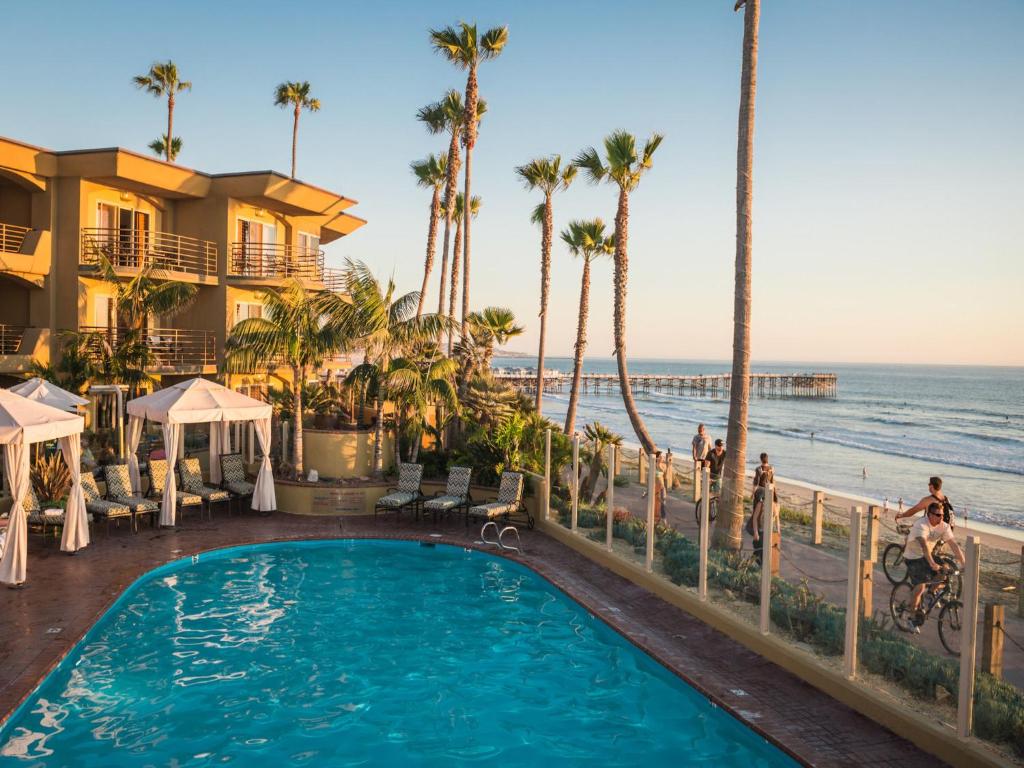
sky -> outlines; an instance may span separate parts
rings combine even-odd
[[[465,84],[465,75],[430,50],[428,29],[465,20],[510,27],[506,52],[479,68],[480,88],[489,105],[474,154],[473,190],[484,202],[473,228],[471,303],[511,307],[526,330],[508,348],[526,352],[537,350],[541,234],[528,217],[540,197],[523,189],[512,169],[535,157],[559,153],[566,160],[620,127],[643,138],[656,131],[666,137],[631,200],[627,348],[631,357],[725,360],[731,356],[735,222],[735,159],[742,21],[731,0],[645,2],[502,0],[483,2],[188,2],[167,4],[58,3],[4,3],[5,39],[0,68],[0,135],[58,150],[116,145],[142,152],[165,129],[165,105],[130,84],[156,60],[173,59],[194,89],[178,98],[174,131],[185,140],[180,163],[209,172],[290,168],[291,117],[273,104],[273,89],[283,80],[309,80],[323,110],[300,119],[298,177],[360,201],[351,211],[369,221],[358,232],[326,247],[329,265],[359,258],[407,291],[420,288],[430,194],[414,184],[408,163],[447,147],[414,119],[418,108]],[[755,135],[752,352],[755,360],[1023,365],[1024,361],[1024,185],[1024,86],[1024,50],[1016,33],[1024,26],[1024,3],[1014,0],[966,3],[949,0],[769,0],[762,9]],[[555,239],[547,354],[572,354],[581,265]],[[580,180],[554,200],[556,234],[574,218],[614,218],[616,189]],[[613,353],[611,264],[594,265],[588,352],[602,357]]]

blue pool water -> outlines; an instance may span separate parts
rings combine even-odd
[[[413,542],[327,541],[263,545],[226,550],[166,566],[143,577],[116,603],[0,731],[0,766],[433,765],[500,762],[504,767],[542,764],[780,766],[796,763],[700,695],[542,579],[516,563],[452,546],[423,547]]]

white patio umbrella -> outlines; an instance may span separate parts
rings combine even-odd
[[[62,410],[78,414],[78,408],[89,404],[90,401],[41,378],[35,377],[9,388],[9,391],[31,400]]]
[[[24,503],[30,490],[29,444],[57,439],[73,480],[66,508],[61,550],[76,551],[89,543],[88,522],[84,496],[82,491],[80,462],[81,452],[80,435],[84,427],[83,418],[4,390],[0,390],[0,443],[4,450],[4,468],[13,499],[7,534],[0,559],[0,583],[21,584],[26,577],[28,520],[24,512]]]
[[[180,383],[128,402],[128,442],[127,451],[130,474],[134,488],[138,491],[140,480],[136,454],[141,437],[144,419],[162,424],[167,467],[160,521],[161,525],[174,526],[176,517],[176,485],[174,473],[182,425],[193,423],[210,423],[210,473],[212,482],[220,483],[220,454],[230,448],[230,422],[252,421],[263,456],[251,503],[253,510],[271,511],[277,508],[270,458],[272,408],[269,404],[242,394],[212,381],[197,378]]]

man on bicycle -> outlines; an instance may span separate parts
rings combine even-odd
[[[716,439],[714,443],[714,447],[707,455],[707,460],[709,468],[710,488],[712,495],[718,495],[720,492],[722,471],[724,464],[726,453],[722,439]]]
[[[926,515],[917,520],[911,530],[904,555],[907,567],[907,577],[913,588],[911,608],[915,611],[914,623],[918,626],[924,623],[925,616],[920,606],[923,595],[936,574],[940,571],[940,567],[933,558],[932,554],[935,544],[940,541],[948,544],[961,568],[966,564],[963,552],[955,540],[950,525],[943,520],[943,505],[936,501],[928,505]]]
[[[934,476],[929,479],[928,485],[929,495],[922,498],[918,503],[901,513],[897,513],[894,518],[896,521],[905,517],[911,517],[918,512],[927,509],[931,503],[938,503],[942,508],[944,521],[952,527],[953,523],[952,515],[953,509],[952,504],[942,491],[943,482],[941,477]]]

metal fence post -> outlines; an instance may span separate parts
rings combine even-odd
[[[579,487],[579,455],[580,441],[578,433],[574,433],[572,445],[572,467],[573,475],[571,485],[572,492],[571,503],[571,529],[574,533],[577,529],[578,517]]]
[[[652,573],[653,569],[655,526],[655,483],[656,475],[653,454],[647,453],[647,464],[648,468],[647,477],[647,531],[645,565],[647,571]]]
[[[963,583],[963,613],[961,617],[961,643],[959,689],[959,697],[957,715],[957,730],[959,738],[966,739],[970,737],[973,729],[973,698],[975,682],[979,573],[981,546],[979,538],[972,535],[968,539],[965,550],[966,560]]]
[[[812,510],[812,543],[816,545],[822,544],[822,535],[824,512],[824,493],[819,490],[813,491]]]
[[[762,521],[761,542],[762,548],[760,606],[760,632],[765,635],[769,634],[770,628],[770,601],[772,577],[772,565],[774,556],[773,537],[775,509],[775,487],[773,483],[767,487],[762,506]]]
[[[850,521],[850,532],[848,558],[848,578],[845,622],[844,663],[844,672],[847,678],[852,679],[856,676],[857,666],[857,645],[859,617],[859,603],[861,560],[861,547],[864,513],[861,507],[855,506],[851,508]]]
[[[710,525],[709,516],[710,491],[709,474],[709,468],[705,467],[702,473],[702,483],[709,489],[709,493],[704,494],[701,501],[700,510],[698,591],[699,600],[707,601],[707,574],[709,539],[709,529]]]
[[[609,552],[613,551],[614,515],[614,490],[615,486],[614,481],[615,474],[614,473],[618,447],[614,445],[608,445],[608,459],[609,463],[608,472],[608,483],[606,493],[606,547]]]
[[[543,517],[544,521],[550,519],[551,468],[551,451],[552,431],[550,428],[546,430],[545,439],[545,460],[544,483],[544,498],[542,503]]]

